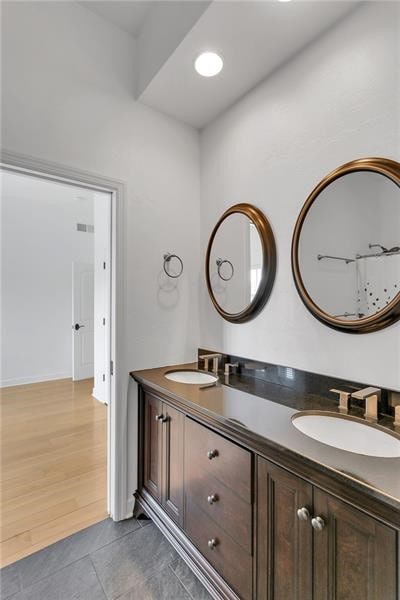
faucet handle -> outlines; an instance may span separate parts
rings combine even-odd
[[[230,373],[230,368],[235,369],[236,369],[239,367],[239,363],[238,362],[234,363],[227,363],[229,362],[225,363],[224,372],[225,375],[229,375]]]
[[[398,405],[396,405],[394,410],[395,410],[394,426],[396,427],[400,427],[400,404]]]
[[[199,360],[204,360],[204,370],[208,371],[208,369],[209,359],[213,359],[213,372],[218,373],[219,361],[220,358],[222,358],[222,354],[220,353],[213,353],[209,354],[198,356]]]
[[[204,370],[207,371],[208,371],[209,361],[208,357],[200,356],[199,359],[204,361]]]
[[[335,393],[339,395],[339,412],[341,412],[347,414],[348,412],[349,406],[349,402],[351,394],[348,392],[342,390],[334,389],[330,389],[330,392]]]

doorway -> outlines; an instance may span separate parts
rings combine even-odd
[[[1,383],[2,437],[2,469],[5,491],[2,495],[1,518],[2,531],[1,544],[2,565],[15,561],[106,517],[110,513],[109,488],[112,293],[111,286],[111,233],[112,193],[22,173],[2,171],[2,361]]]

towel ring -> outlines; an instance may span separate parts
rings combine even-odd
[[[227,259],[223,260],[219,257],[216,261],[217,267],[217,271],[219,276],[223,281],[227,281],[231,280],[234,274],[234,268],[232,262],[228,260]],[[231,273],[229,277],[224,277],[221,273],[221,268],[225,263],[229,265],[231,269]]]
[[[181,275],[183,271],[183,262],[181,258],[178,255],[170,253],[165,253],[164,256],[163,269],[167,276],[171,278],[179,278]],[[174,258],[175,258],[179,261],[180,265],[180,269],[178,273],[174,275],[170,273],[167,269],[167,264]]]

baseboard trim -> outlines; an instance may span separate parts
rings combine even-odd
[[[93,387],[92,393],[92,397],[97,401],[103,404],[107,404],[105,403],[107,402],[100,397],[100,394],[97,393],[96,388],[97,387]]]
[[[124,519],[128,519],[132,517],[133,515],[135,504],[135,498],[131,497],[127,500],[126,507],[127,511],[125,516]]]
[[[0,382],[0,388],[12,387],[15,386],[31,384],[64,379],[72,379],[72,372],[63,373],[57,373],[49,375],[45,375],[26,377],[11,379],[5,379]]]

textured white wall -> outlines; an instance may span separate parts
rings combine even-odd
[[[134,101],[135,46],[132,38],[75,2],[2,2],[2,85],[3,95],[2,118],[2,145],[9,150],[48,160],[124,181],[126,185],[126,229],[127,247],[125,261],[127,322],[125,364],[127,387],[129,370],[194,360],[198,343],[199,221],[199,152],[197,131]],[[167,249],[183,256],[185,271],[174,290],[161,290],[162,255]],[[136,452],[134,386],[132,386],[129,421],[129,495],[135,490]]]
[[[199,194],[198,135],[196,131],[134,101],[135,46],[130,37],[77,3],[21,2],[4,2],[3,7],[3,70],[2,145],[9,150],[50,160],[125,181],[127,188],[127,259],[126,264],[128,323],[127,367],[133,369],[193,358],[198,336],[197,316],[199,236]],[[185,276],[179,281],[173,304],[160,293],[158,282],[163,252],[168,249],[179,253],[185,261]]]
[[[89,191],[8,172],[1,174],[1,229],[2,249],[1,282],[2,292],[1,315],[2,332],[1,341],[1,386],[72,377],[72,262],[94,263],[94,234],[76,231],[76,223],[93,224],[93,194]]]
[[[400,323],[382,331],[361,336],[336,332],[319,323],[304,307],[296,291],[291,273],[290,254],[291,237],[297,216],[308,194],[322,177],[341,164],[361,156],[384,156],[400,160],[400,75],[399,70],[400,4],[383,2],[364,5],[276,72],[201,133],[201,204],[202,250],[204,254],[209,235],[216,220],[228,206],[238,202],[250,202],[262,209],[270,220],[277,241],[278,263],[276,282],[268,304],[256,319],[246,324],[236,325],[223,321],[213,309],[205,288],[201,286],[201,345],[270,362],[400,389]]]

